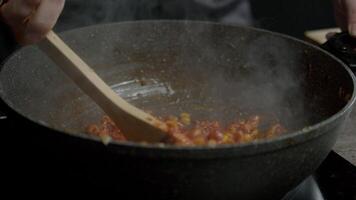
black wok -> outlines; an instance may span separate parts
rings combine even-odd
[[[71,31],[61,34],[64,40],[95,69],[97,73],[121,95],[136,106],[153,111],[158,115],[177,114],[189,111],[195,119],[217,119],[225,123],[237,116],[261,115],[267,124],[277,118],[290,132],[277,138],[244,144],[213,147],[181,147],[112,142],[107,147],[97,138],[91,137],[83,133],[86,126],[99,120],[104,113],[91,101],[43,54],[34,46],[24,48],[12,56],[3,66],[0,75],[0,96],[7,106],[9,118],[16,119],[13,127],[32,127],[31,132],[16,132],[23,144],[31,143],[25,151],[38,150],[26,157],[43,155],[60,158],[62,166],[71,167],[75,163],[79,164],[78,173],[82,173],[101,188],[118,195],[145,196],[146,198],[167,199],[279,199],[314,171],[330,151],[355,100],[355,79],[350,70],[337,59],[321,49],[290,37],[258,29],[201,22],[165,21],[142,21],[94,26]]]

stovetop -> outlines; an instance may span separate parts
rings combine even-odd
[[[352,164],[340,156],[336,153],[332,151],[324,161],[318,169],[313,176],[311,176],[305,180],[293,190],[286,195],[283,200],[356,200],[356,167]]]

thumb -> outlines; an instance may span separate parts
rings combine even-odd
[[[356,1],[354,0],[345,0],[345,5],[347,14],[347,18],[348,30],[351,36],[356,37]]]

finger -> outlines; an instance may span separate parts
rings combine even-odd
[[[355,37],[356,37],[356,1],[354,0],[345,0],[345,4],[347,16],[348,30],[350,34],[351,35]]]
[[[26,28],[24,35],[24,40],[22,40],[26,43],[35,43],[41,40],[54,26],[57,21],[60,14],[64,6],[64,0],[42,0],[36,11],[31,17],[28,22]]]
[[[2,16],[6,23],[10,26],[14,33],[15,37],[17,41],[21,41],[22,36],[25,29],[25,26],[23,22],[36,8],[39,4],[41,0],[11,0],[1,7],[1,12]]]
[[[328,32],[325,36],[327,40],[328,40],[334,36],[334,35],[338,33],[336,32]]]
[[[39,4],[41,0],[11,0],[2,7],[2,14],[5,20],[8,24],[14,28],[17,28],[22,27],[21,24],[25,18],[29,16],[36,8]]]
[[[336,23],[340,28],[344,31],[348,30],[347,17],[345,4],[345,0],[335,0],[333,1],[334,5],[334,11]]]
[[[32,7],[36,7],[40,4],[41,0],[23,0],[26,5],[27,3],[27,5]]]

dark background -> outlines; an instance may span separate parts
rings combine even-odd
[[[218,11],[205,8],[191,0],[107,0],[103,1],[95,0],[67,0],[62,14],[57,24],[54,29],[59,32],[80,27],[104,23],[150,19],[183,19],[217,21],[227,12],[231,11],[234,8],[225,8]],[[253,22],[251,26],[262,28],[291,35],[299,38],[303,38],[303,33],[307,30],[323,28],[335,27],[332,4],[332,0],[250,0],[252,12]],[[0,37],[0,64],[7,58],[16,47],[9,31],[8,36]],[[7,28],[0,21],[0,32],[6,32]],[[237,1],[246,1],[244,0],[234,0]]]
[[[284,33],[298,37],[303,37],[304,30],[310,30],[323,28],[327,28],[336,26],[334,16],[332,4],[332,0],[252,0],[251,3],[252,11],[257,21],[257,26],[275,31]]]
[[[153,19],[187,19],[216,21],[216,16],[211,11],[202,8],[196,5],[190,0],[107,0],[103,1],[91,0],[67,0],[65,9],[56,27],[58,31],[68,30],[73,28],[101,23],[132,20]],[[335,25],[333,13],[332,0],[250,0],[253,18],[254,18],[254,26],[288,34],[297,37],[302,38],[305,30],[334,27]]]

